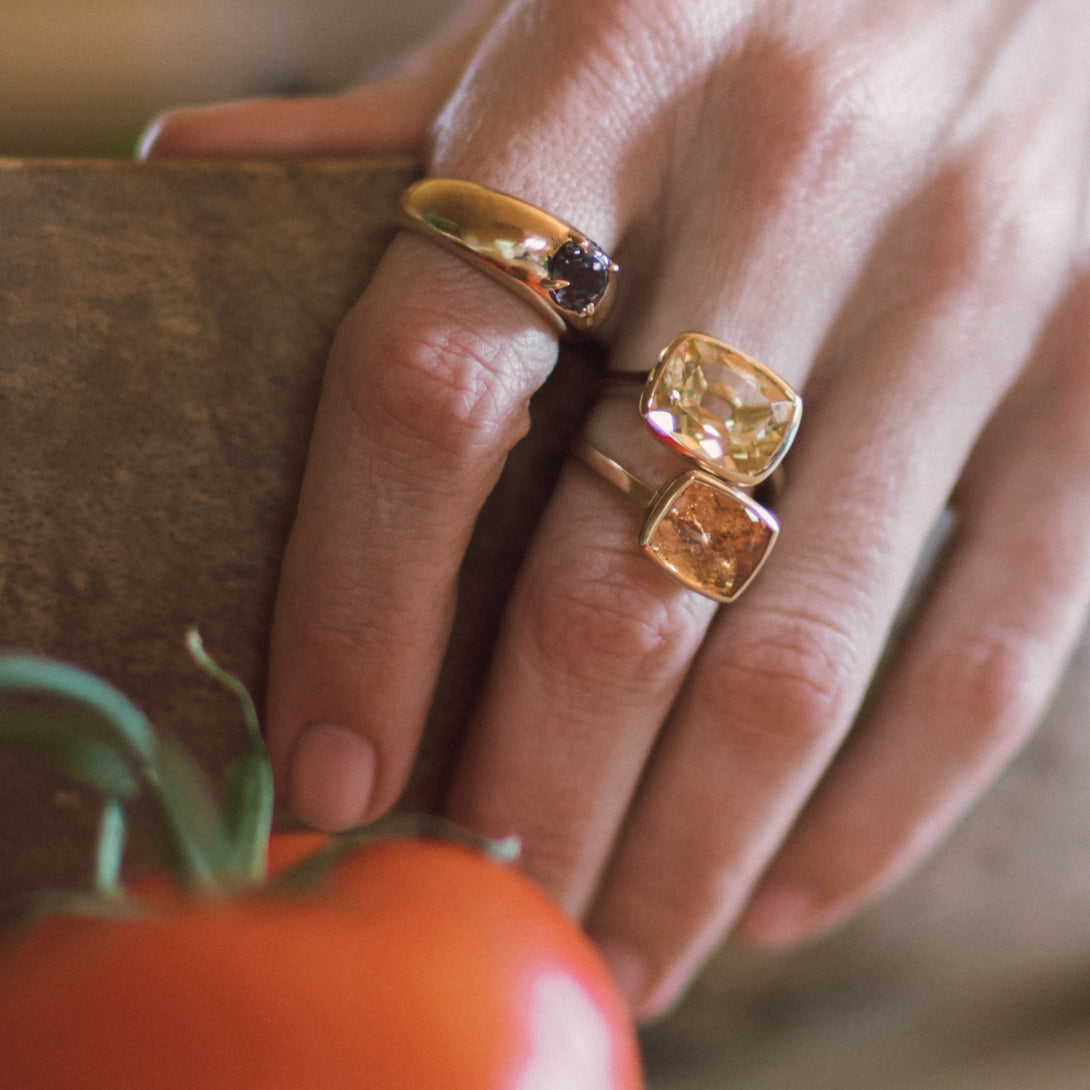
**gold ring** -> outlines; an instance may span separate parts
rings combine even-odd
[[[616,383],[643,383],[639,410],[650,430],[670,447],[720,477],[742,487],[753,487],[774,474],[794,440],[802,415],[802,399],[778,374],[738,349],[709,336],[691,332],[680,335],[662,352],[655,367],[648,373],[610,371],[608,379]]]
[[[573,453],[592,469],[641,504],[646,512],[639,538],[640,546],[663,570],[686,587],[719,602],[728,603],[737,599],[752,581],[769,556],[779,532],[777,517],[745,493],[703,469],[689,469],[672,479],[659,489],[655,489],[580,437],[574,442]]]
[[[403,192],[400,202],[401,224],[417,230],[501,281],[558,327],[582,332],[603,321],[615,296],[618,267],[598,245],[572,226],[526,202],[487,187],[460,180],[435,178],[418,181]]]

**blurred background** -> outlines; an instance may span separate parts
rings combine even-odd
[[[128,156],[148,120],[167,107],[262,94],[318,92],[335,89],[382,65],[414,43],[457,5],[454,0],[97,0],[0,0],[0,156]]]

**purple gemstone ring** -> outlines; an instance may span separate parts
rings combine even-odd
[[[400,223],[417,231],[470,261],[518,294],[561,329],[585,332],[604,320],[615,295],[618,267],[596,243],[567,223],[530,204],[490,188],[462,180],[433,178],[414,183],[400,196]]]

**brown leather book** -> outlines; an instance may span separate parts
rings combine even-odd
[[[0,161],[0,648],[23,648],[67,659],[100,672],[132,696],[156,723],[182,736],[213,777],[222,770],[243,739],[236,706],[194,669],[182,646],[186,625],[198,625],[210,650],[260,696],[279,558],[291,523],[325,356],[338,322],[359,295],[394,232],[397,195],[415,174],[411,163],[387,161],[237,164],[27,161]],[[484,664],[509,577],[583,409],[590,369],[570,351],[534,406],[534,432],[514,455],[482,521],[463,574],[464,595],[425,750],[404,805],[422,809],[432,797]],[[0,900],[31,886],[74,881],[87,869],[97,809],[94,799],[0,751]]]

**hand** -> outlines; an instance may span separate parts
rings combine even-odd
[[[597,939],[640,1016],[663,1010],[731,927],[755,942],[786,943],[817,934],[896,882],[932,848],[1032,730],[1087,616],[1090,582],[1090,292],[1087,211],[1090,22],[1080,0],[850,0],[818,6],[795,0],[601,0],[593,4],[516,0],[481,5],[384,83],[325,100],[250,103],[162,118],[147,149],[158,156],[425,149],[430,173],[477,181],[519,196],[582,228],[621,263],[622,293],[604,335],[615,367],[645,371],[677,332],[697,328],[763,359],[805,394],[806,412],[777,511],[784,528],[774,554],[744,598],[722,609],[675,584],[637,550],[638,510],[576,461],[566,468],[527,556],[447,803],[450,815],[488,834],[520,834],[527,868]],[[448,629],[456,572],[478,510],[527,422],[527,401],[555,363],[555,337],[522,301],[423,238],[400,236],[336,338],[296,523],[285,560],[272,652],[268,738],[299,814],[323,827],[351,826],[392,806],[410,767]],[[928,532],[949,500],[959,519],[949,554],[859,714]],[[655,446],[623,397],[602,398],[588,432],[620,460],[655,473]]]

